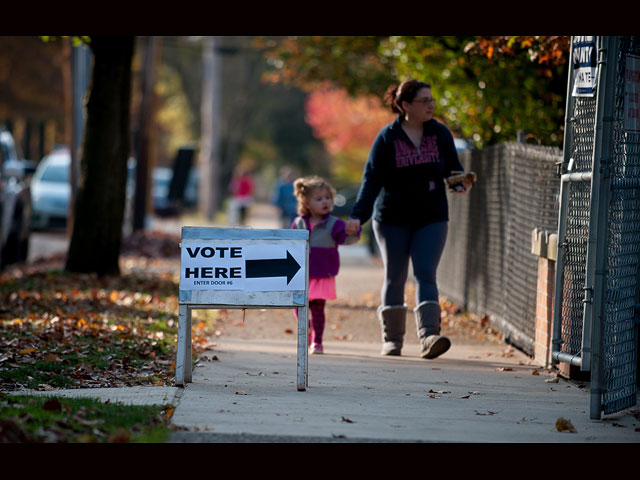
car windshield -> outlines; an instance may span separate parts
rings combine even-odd
[[[49,165],[43,173],[41,180],[42,181],[58,183],[64,183],[69,182],[69,170],[68,166],[60,165]]]

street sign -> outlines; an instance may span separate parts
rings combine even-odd
[[[256,308],[296,308],[298,312],[298,390],[305,390],[307,385],[308,311],[308,279],[309,231],[300,229],[278,230],[267,230],[239,228],[182,227],[179,296],[179,324],[176,369],[176,382],[181,385],[191,381],[191,310],[195,308],[201,309]]]
[[[573,55],[574,83],[572,93],[573,97],[594,97],[596,91],[598,60],[597,41],[597,37],[593,36],[572,36],[572,43]]]

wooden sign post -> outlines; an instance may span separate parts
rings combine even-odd
[[[308,278],[309,232],[305,230],[276,230],[232,228],[182,227],[179,299],[179,318],[176,369],[176,383],[180,386],[192,381],[191,309],[296,308],[298,313],[297,390],[304,391],[308,385]]]

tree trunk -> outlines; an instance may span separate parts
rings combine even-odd
[[[131,65],[134,48],[134,37],[101,37],[91,36],[91,46],[94,56],[94,62],[88,102],[85,132],[81,157],[73,230],[65,267],[67,271],[93,273],[100,275],[119,275],[119,260],[126,191],[127,161],[130,151],[130,123]]]

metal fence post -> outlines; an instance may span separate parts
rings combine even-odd
[[[564,256],[566,225],[568,196],[570,184],[562,178],[564,171],[570,160],[571,147],[571,125],[573,121],[573,113],[574,103],[571,91],[573,80],[573,69],[570,68],[568,76],[567,97],[565,115],[565,127],[563,143],[563,158],[561,163],[558,167],[558,174],[561,178],[559,199],[558,234],[554,291],[552,349],[552,367],[557,367],[558,359],[556,354],[560,354],[562,343],[562,310],[563,288]],[[573,36],[570,47],[570,54],[569,65],[573,65]]]
[[[584,341],[589,342],[591,351],[590,419],[600,419],[602,408],[602,353],[603,297],[605,277],[607,245],[607,223],[610,183],[609,166],[611,162],[611,145],[614,117],[614,101],[616,66],[617,36],[606,36],[598,38],[598,73],[596,119],[593,160],[592,191],[589,244],[587,254],[587,262],[585,296],[591,288],[593,297],[590,310],[585,300],[585,316]]]

